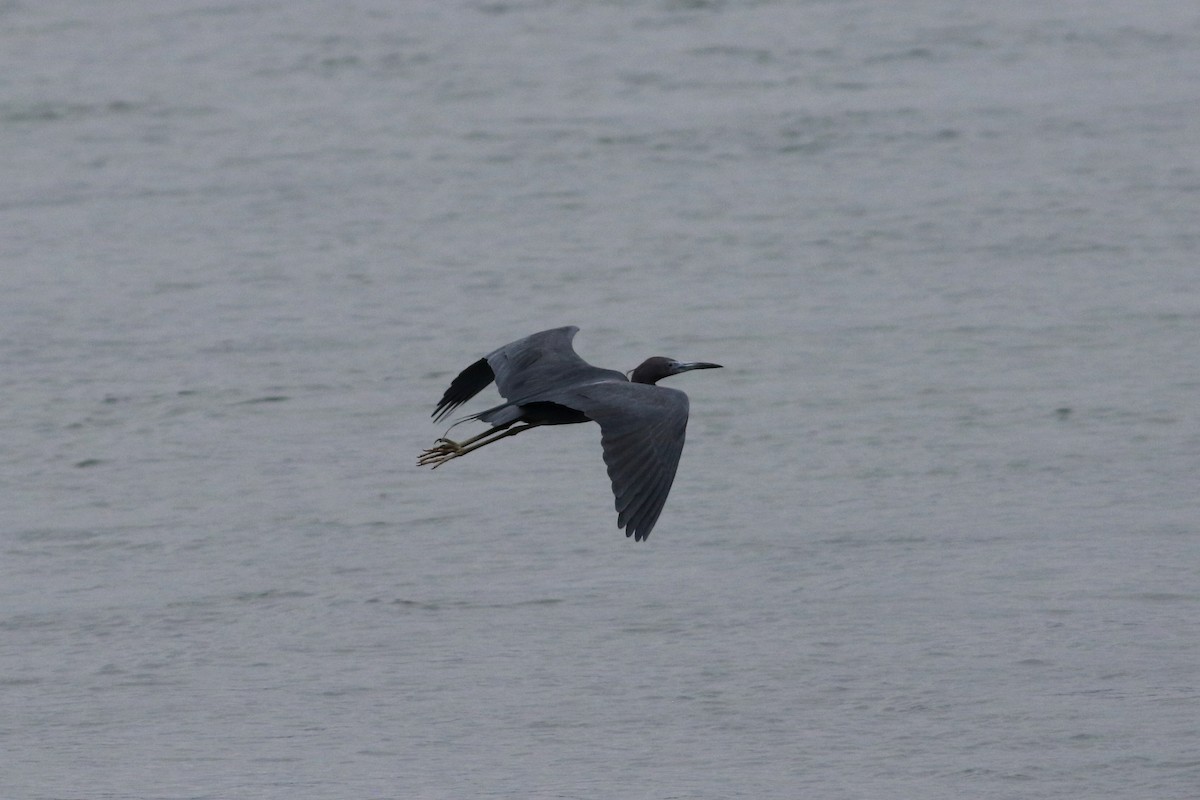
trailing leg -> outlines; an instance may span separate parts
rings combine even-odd
[[[506,437],[512,436],[540,425],[540,423],[528,423],[516,428],[508,427],[514,423],[508,423],[507,425],[494,427],[483,433],[462,442],[455,442],[444,437],[437,440],[435,446],[424,451],[418,458],[418,466],[431,466],[435,469],[448,461],[466,454]]]

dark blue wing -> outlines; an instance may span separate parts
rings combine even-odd
[[[571,342],[579,329],[573,325],[536,333],[498,348],[462,371],[452,382],[433,412],[434,421],[439,421],[495,381],[502,396],[511,402],[517,402],[531,395],[561,387],[582,380],[595,379],[607,374],[624,380],[619,373],[598,368],[587,363],[574,352]]]
[[[494,378],[494,374],[486,358],[481,358],[459,374],[444,393],[432,415],[435,422],[439,421],[458,407],[469,400],[490,384]]]
[[[663,387],[615,381],[573,387],[553,398],[554,402],[579,410],[601,426],[603,454],[614,495],[619,527],[639,541],[648,537],[662,510],[674,480],[685,439],[689,408],[688,398],[683,392]]]
[[[497,386],[502,396],[511,403],[519,403],[532,397],[584,382],[608,379],[626,380],[621,373],[596,367],[583,360],[573,349],[572,341],[579,329],[574,325],[539,332],[501,347],[486,356],[486,360],[494,373]]]

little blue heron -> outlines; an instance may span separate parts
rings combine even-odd
[[[719,364],[704,362],[682,362],[663,357],[648,358],[627,377],[620,372],[592,366],[575,353],[571,343],[579,328],[570,326],[543,331],[500,347],[463,370],[451,383],[432,414],[436,423],[494,381],[506,402],[455,422],[476,420],[492,424],[491,429],[459,443],[443,437],[419,456],[418,465],[436,467],[499,440],[541,426],[595,421],[600,425],[603,455],[611,481],[620,528],[637,541],[646,540],[657,521],[673,482],[684,443],[689,406],[684,392],[654,385],[661,379],[690,370],[720,368]]]

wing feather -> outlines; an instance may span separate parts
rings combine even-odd
[[[609,379],[624,380],[624,376],[617,372],[593,366],[580,357],[573,349],[572,341],[579,329],[575,326],[566,326],[536,333],[497,349],[485,357],[495,375],[496,384],[502,396],[511,403],[528,402],[539,396],[552,394],[561,388],[584,382]]]
[[[619,526],[638,541],[648,537],[662,511],[674,480],[685,439],[688,410],[687,396],[682,392],[664,387],[615,381],[572,388],[554,401],[581,411],[600,425],[604,458],[612,485]]]
[[[587,363],[573,351],[572,341],[579,328],[575,326],[566,326],[536,333],[500,347],[467,367],[454,379],[433,412],[434,421],[439,421],[472,398],[494,381],[501,395],[508,401],[504,406],[515,405],[536,400],[536,396],[555,392],[557,388],[575,383],[600,380],[624,380],[624,376],[617,372],[596,367]]]
[[[493,371],[486,358],[482,358],[463,370],[452,382],[435,409],[432,415],[435,422],[439,422],[451,412],[472,398],[482,390],[492,383],[494,376]]]

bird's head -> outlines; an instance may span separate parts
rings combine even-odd
[[[681,362],[667,357],[656,356],[647,359],[632,371],[629,378],[631,382],[653,385],[661,379],[684,372],[699,369],[706,369],[721,368],[723,365],[707,362]]]

